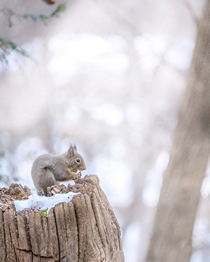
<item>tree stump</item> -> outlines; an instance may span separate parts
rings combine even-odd
[[[40,261],[45,262],[62,261],[77,262],[124,262],[124,256],[122,248],[121,234],[119,225],[111,207],[104,193],[99,186],[99,179],[95,176],[91,175],[75,181],[75,185],[66,187],[62,185],[58,187],[61,194],[70,192],[79,193],[69,203],[58,203],[55,207],[50,209],[48,215],[43,215],[43,211],[38,209],[25,209],[19,212],[15,211],[14,201],[17,199],[21,200],[27,198],[30,194],[30,190],[26,187],[16,184],[12,184],[9,189],[4,188],[0,190],[0,257],[2,262],[22,261],[27,262],[31,261],[36,262]],[[52,195],[52,191],[48,190],[48,196]]]

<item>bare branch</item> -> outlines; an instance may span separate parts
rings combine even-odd
[[[196,25],[198,26],[198,22],[199,22],[198,18],[196,16],[195,12],[193,8],[188,1],[189,0],[185,0],[184,3],[188,10]]]

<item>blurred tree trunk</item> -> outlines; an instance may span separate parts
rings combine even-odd
[[[175,131],[173,143],[168,167],[163,176],[163,183],[154,223],[153,231],[146,261],[151,262],[189,262],[191,257],[192,250],[191,243],[193,228],[200,197],[200,189],[204,178],[210,151],[210,1],[207,1],[207,5],[205,10],[203,19],[199,22],[196,44],[189,74],[187,90],[179,113],[177,126]]]

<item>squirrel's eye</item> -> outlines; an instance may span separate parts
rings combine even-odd
[[[79,158],[75,160],[77,161],[75,162],[80,163],[80,159]]]

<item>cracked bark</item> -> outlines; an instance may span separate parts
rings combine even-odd
[[[26,209],[20,212],[16,212],[13,205],[6,209],[0,209],[0,256],[2,262],[22,261],[25,262],[50,262],[54,261],[77,262],[124,262],[124,257],[119,224],[107,199],[100,187],[96,176],[87,176],[83,179],[78,179],[75,185],[62,188],[62,192],[81,192],[68,203],[60,203],[50,210],[47,217],[41,216],[41,210],[36,210]]]

